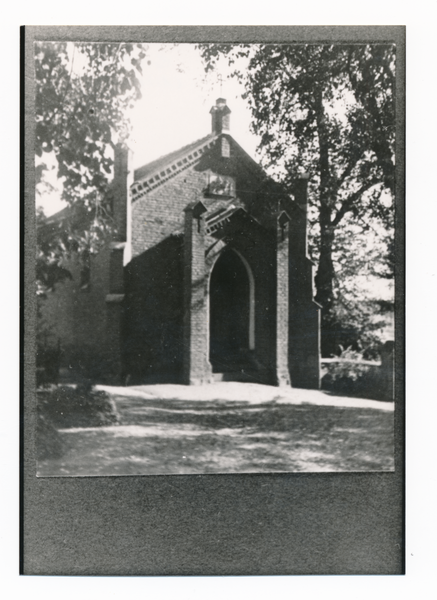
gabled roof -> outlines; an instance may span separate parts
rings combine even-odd
[[[132,192],[132,196],[134,200],[161,184],[188,167],[195,162],[206,150],[212,146],[219,136],[215,134],[210,134],[190,144],[163,156],[139,168],[134,171],[134,182],[131,187]]]
[[[216,134],[212,133],[179,149],[163,156],[139,168],[134,171],[134,182],[131,186],[132,201],[134,201],[178,174],[192,165],[200,159],[201,155],[213,146],[217,140],[223,137],[227,138],[238,152],[240,158],[251,171],[263,180],[269,180],[272,184],[277,185],[266,174],[262,168],[238,143],[229,133],[224,133]]]
[[[218,136],[210,134],[185,146],[177,150],[162,156],[147,164],[140,167],[134,171],[134,182],[143,179],[165,167],[169,163],[175,162],[197,148],[197,146],[201,146],[206,142],[213,139]]]

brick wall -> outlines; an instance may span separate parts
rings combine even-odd
[[[81,289],[81,263],[73,258],[64,265],[71,272],[73,279],[57,284],[55,292],[49,293],[47,299],[41,302],[42,316],[55,339],[59,340],[61,347],[61,367],[69,371],[74,376],[97,378],[109,381],[119,381],[120,373],[120,326],[121,308],[118,303],[106,302],[111,289],[109,264],[112,251],[108,244],[96,255],[90,256],[90,285]]]
[[[115,378],[132,381],[202,381],[210,376],[209,356],[208,288],[211,271],[219,252],[227,246],[238,252],[250,270],[255,293],[254,299],[255,347],[251,349],[251,357],[261,382],[277,384],[288,379],[288,365],[294,386],[319,387],[319,310],[312,300],[312,265],[306,255],[305,185],[301,183],[294,202],[275,184],[265,178],[262,172],[235,144],[230,144],[230,158],[220,156],[220,143],[202,155],[198,162],[135,201],[130,206],[132,231],[115,239],[127,238],[128,255],[119,243],[110,244],[91,260],[91,284],[87,291],[80,291],[78,265],[72,265],[74,281],[65,283],[47,302],[45,312],[55,324],[64,348],[64,363],[72,364],[97,362],[96,371],[109,373]],[[238,200],[248,210],[232,220],[221,233],[223,240],[184,228],[186,207],[202,201],[207,208],[214,200],[205,195],[211,172],[234,178]],[[126,201],[120,181],[113,189],[121,191],[114,199],[117,218],[123,228],[121,205]],[[289,242],[282,238],[284,228],[278,230],[277,215],[285,208],[291,219],[286,226]],[[121,177],[130,178],[126,161],[121,161],[117,169]],[[131,258],[123,270],[123,259]],[[287,366],[287,332],[289,337]]]
[[[205,225],[204,216],[205,208],[203,204],[199,202],[187,208],[185,212],[184,245],[184,310],[183,381],[188,384],[203,384],[211,378],[211,369],[208,359],[209,354],[208,341],[208,328],[207,286],[205,262]]]
[[[291,378],[294,386],[299,387],[316,389],[320,388],[320,307],[313,300],[313,262],[307,257],[306,248],[306,220],[305,209],[294,205],[291,209],[290,234],[290,260],[289,264],[290,306],[289,333],[289,365]]]
[[[257,380],[264,383],[276,384],[276,347],[275,342],[276,314],[275,309],[276,287],[276,232],[264,228],[254,223],[249,224],[237,220],[226,227],[222,234],[226,237],[226,243],[222,241],[217,243],[217,239],[211,237],[206,241],[207,263],[207,276],[210,277],[212,269],[219,254],[227,248],[235,249],[246,261],[251,270],[254,279],[255,297],[255,347],[250,357],[257,372]]]
[[[183,232],[184,220],[184,209],[190,203],[203,198],[202,190],[206,187],[208,179],[208,173],[197,171],[192,166],[161,186],[135,201],[132,206],[132,256],[134,257],[151,248],[162,241],[179,228]]]
[[[184,209],[188,204],[203,201],[208,207],[208,201],[205,195],[211,172],[232,177],[236,183],[236,195],[243,206],[261,222],[272,229],[276,227],[276,215],[281,204],[287,201],[288,197],[280,194],[278,186],[267,180],[260,169],[236,146],[232,144],[230,158],[222,157],[220,151],[220,143],[218,143],[202,155],[199,161],[132,203],[132,256],[137,255],[163,240],[178,228],[182,233],[184,226]]]
[[[122,349],[125,377],[130,376],[130,382],[153,381],[167,381],[180,382],[182,377],[183,337],[183,237],[170,236],[153,247],[132,259],[125,269],[125,298],[123,306],[123,332]]]
[[[276,297],[275,301],[276,309],[276,328],[275,332],[276,344],[276,360],[275,385],[290,385],[290,378],[288,364],[289,310],[289,216],[284,212],[279,215],[277,223],[276,240]]]

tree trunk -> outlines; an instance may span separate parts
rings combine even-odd
[[[335,272],[332,257],[332,250],[334,238],[334,228],[331,224],[331,209],[322,205],[320,212],[320,223],[321,227],[320,242],[320,252],[319,263],[315,279],[316,289],[317,290],[315,299],[322,307],[322,321],[321,346],[322,356],[330,356],[336,352],[337,346],[336,338],[335,315],[333,309],[334,300],[333,283]]]
[[[315,279],[317,293],[315,300],[322,305],[322,317],[321,346],[322,356],[329,356],[336,351],[335,316],[333,311],[334,297],[333,287],[334,275],[334,269],[332,255],[335,228],[332,224],[333,200],[334,192],[332,184],[329,154],[329,135],[326,129],[326,118],[323,103],[323,96],[321,90],[316,90],[315,95],[315,107],[319,147],[320,189],[320,250],[319,263]]]

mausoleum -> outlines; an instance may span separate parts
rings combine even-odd
[[[59,285],[45,302],[44,315],[50,321],[60,342],[63,366],[73,371],[93,366],[96,377],[108,381],[130,383],[176,382],[196,385],[215,380],[244,381],[318,389],[320,380],[320,307],[313,300],[313,264],[307,254],[307,175],[297,176],[292,189],[286,189],[270,178],[230,135],[230,111],[225,99],[219,98],[211,110],[212,131],[203,138],[135,170],[129,148],[120,145],[116,149],[113,188],[113,212],[117,233],[96,256],[92,256],[85,278],[79,266],[70,266],[74,278]],[[48,222],[62,218],[55,215]]]

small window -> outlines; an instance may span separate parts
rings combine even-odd
[[[208,195],[217,196],[233,197],[235,194],[235,184],[233,178],[225,175],[209,174],[209,182],[207,190]]]
[[[230,146],[229,141],[225,138],[223,137],[221,141],[221,156],[229,158],[230,156]]]

